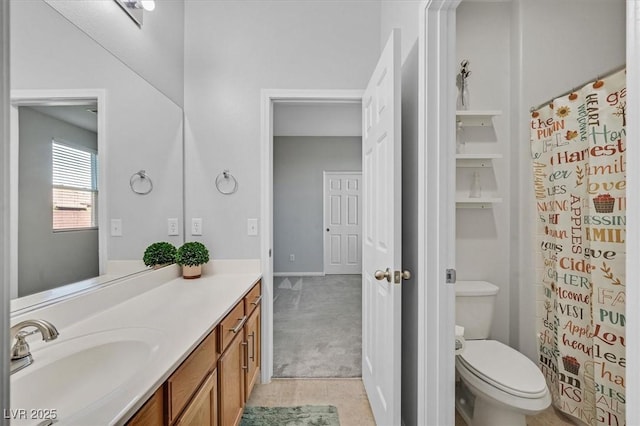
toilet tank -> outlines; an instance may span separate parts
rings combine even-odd
[[[485,281],[459,281],[455,284],[456,302],[456,325],[464,326],[464,338],[467,340],[488,339],[490,332],[496,298],[499,288],[493,284]]]

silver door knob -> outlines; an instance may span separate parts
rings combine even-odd
[[[391,272],[389,268],[387,268],[386,271],[376,270],[374,274],[374,276],[377,280],[381,280],[385,279],[389,282],[391,282],[392,277],[391,276]]]
[[[402,279],[405,280],[409,280],[411,278],[411,274],[409,270],[406,270],[402,271]]]

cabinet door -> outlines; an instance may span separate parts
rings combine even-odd
[[[154,394],[132,418],[128,421],[127,426],[162,426],[164,422],[163,393],[161,386]]]
[[[217,397],[217,372],[215,369],[207,378],[191,402],[186,408],[182,415],[175,424],[183,426],[218,426]]]
[[[166,382],[167,389],[168,415],[168,419],[169,423],[173,423],[180,414],[208,374],[215,369],[217,333],[215,329],[209,335],[188,357]]]
[[[244,379],[246,367],[246,343],[243,338],[243,333],[238,333],[218,360],[219,387],[220,401],[219,407],[220,413],[220,425],[227,426],[234,426],[239,424],[242,414],[244,406]]]
[[[247,354],[247,370],[245,376],[245,402],[248,400],[254,385],[256,382],[259,374],[261,363],[260,357],[261,341],[260,327],[261,321],[261,308],[259,304],[253,312],[247,321],[244,328],[245,337]]]

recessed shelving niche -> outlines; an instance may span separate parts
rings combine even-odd
[[[467,110],[456,112],[456,120],[461,123],[462,127],[486,127],[493,126],[493,117],[501,115],[503,113],[498,110]],[[477,153],[469,154],[466,153],[462,154],[456,154],[456,168],[492,168],[494,160],[503,159],[502,154],[494,153]],[[484,196],[477,198],[466,197],[458,195],[456,198],[456,208],[476,208],[483,209],[492,208],[493,204],[502,202],[502,198],[494,196]]]

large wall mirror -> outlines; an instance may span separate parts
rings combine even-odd
[[[11,192],[11,310],[15,313],[43,303],[49,303],[78,291],[88,291],[120,276],[145,270],[142,258],[145,248],[155,241],[167,241],[177,246],[183,242],[182,230],[176,237],[167,235],[168,218],[177,218],[181,229],[183,222],[183,113],[180,107],[97,43],[44,1],[16,1],[11,4]],[[142,170],[148,182],[140,182]]]

